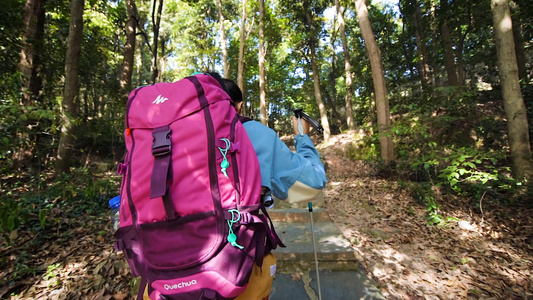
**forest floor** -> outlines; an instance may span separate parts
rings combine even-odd
[[[436,199],[440,207],[439,213],[443,218],[452,217],[463,222],[448,221],[440,225],[428,225],[425,206],[411,196],[400,180],[379,177],[374,168],[363,162],[348,160],[345,155],[345,148],[353,139],[352,134],[333,136],[330,144],[319,146],[327,163],[328,185],[325,191],[326,209],[336,224],[350,241],[360,257],[361,266],[380,289],[387,299],[533,299],[533,209],[520,206],[492,205],[482,198],[473,201],[447,195],[441,195]],[[12,232],[10,246],[4,243],[0,249],[0,299],[134,299],[135,285],[124,259],[113,251],[110,223],[105,203],[89,204],[85,207],[97,206],[101,209],[95,209],[65,206],[62,210],[54,208],[48,211],[47,230],[34,231],[27,226]],[[101,176],[114,176],[110,172]]]
[[[328,166],[328,187],[325,192],[326,208],[331,217],[359,254],[364,270],[375,282],[387,299],[533,299],[533,209],[520,206],[491,205],[487,199],[470,200],[449,195],[440,195],[437,199],[442,217],[451,220],[439,225],[428,225],[426,207],[411,196],[400,180],[382,179],[376,175],[376,170],[361,161],[350,161],[342,154],[343,146],[354,139],[348,134],[335,136],[323,150]]]

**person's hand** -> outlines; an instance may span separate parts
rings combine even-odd
[[[293,117],[293,125],[294,131],[296,135],[301,134],[308,134],[308,133],[310,129],[310,124],[305,120],[301,118],[300,117],[300,121],[302,126],[303,133],[302,131],[301,133],[298,127],[298,120],[294,115]]]

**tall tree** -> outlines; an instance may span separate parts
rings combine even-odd
[[[464,59],[463,54],[465,43],[466,38],[469,33],[471,20],[470,7],[467,8],[466,19],[468,25],[464,26],[457,26],[456,28],[457,34],[459,38],[457,44],[455,54],[456,52],[456,60],[457,80],[459,85],[459,89],[463,87],[465,81],[464,64]],[[467,28],[463,33],[463,27]],[[468,7],[470,5],[467,3]]]
[[[317,36],[316,38],[314,27],[315,27],[312,12],[312,10],[310,9],[308,1],[303,1],[303,8],[305,12],[305,17],[308,29],[310,33],[307,40],[310,54],[312,71],[313,82],[314,88],[315,100],[319,109],[320,116],[321,120],[321,124],[324,129],[323,136],[325,141],[329,140],[331,134],[325,106],[321,95],[320,78],[320,74],[319,67],[317,61],[316,48],[318,45]]]
[[[346,112],[346,119],[347,125],[349,130],[355,130],[355,125],[353,111],[352,107],[353,95],[352,85],[351,60],[348,44],[346,36],[345,31],[344,13],[341,11],[340,0],[335,0],[335,3],[339,25],[339,29],[343,47],[345,66],[346,88],[345,104]]]
[[[218,15],[219,21],[220,40],[221,44],[223,68],[223,73],[225,77],[228,77],[229,75],[228,52],[227,54],[227,43],[225,35],[224,18],[222,7],[222,0],[217,0]]]
[[[120,79],[120,86],[123,94],[126,98],[130,89],[131,91],[131,84],[134,64],[135,44],[136,43],[137,11],[136,7],[135,0],[126,0],[127,12],[128,20],[126,24],[126,42],[124,46],[124,55],[121,74]]]
[[[247,15],[246,17],[246,0],[242,0],[242,16],[240,30],[240,41],[238,61],[238,66],[237,83],[239,87],[243,92],[244,94],[244,59],[245,37],[245,29]]]
[[[26,0],[24,19],[24,29],[22,39],[22,47],[20,55],[20,59],[19,68],[22,75],[22,93],[25,105],[31,105],[34,99],[37,98],[42,88],[42,81],[41,74],[42,61],[41,56],[43,52],[43,40],[45,17],[45,11],[44,7],[46,0]]]
[[[150,81],[154,83],[156,82],[159,74],[158,65],[158,46],[160,30],[161,19],[163,6],[163,0],[154,0],[152,10],[153,37],[152,48],[151,71],[151,77]],[[155,11],[157,6],[157,12]]]
[[[439,15],[440,21],[440,30],[443,47],[445,63],[445,68],[447,73],[448,83],[449,86],[458,87],[460,86],[455,59],[453,41],[450,34],[450,29],[448,25],[448,19],[450,14],[448,0],[441,0],[440,3]]]
[[[79,64],[81,49],[83,25],[84,0],[71,0],[70,7],[71,12],[67,42],[67,51],[65,61],[65,78],[63,98],[61,102],[60,110],[61,118],[61,130],[55,165],[55,171],[56,175],[69,171],[70,163],[75,135],[75,120],[77,116],[77,101],[79,93]]]
[[[431,75],[428,61],[428,57],[426,43],[426,37],[422,17],[420,6],[418,0],[414,0],[414,10],[415,30],[415,34],[418,52],[419,60],[419,70],[421,78],[423,90],[430,84],[431,80]]]
[[[519,79],[523,81],[523,82],[527,82],[527,71],[526,64],[527,60],[524,45],[524,41],[522,35],[523,30],[522,29],[522,23],[520,19],[515,17],[513,20],[513,34],[515,45],[516,56],[518,68]],[[510,8],[512,13],[519,10],[518,5],[512,0]]]
[[[388,164],[394,160],[394,155],[392,138],[390,130],[391,122],[389,105],[387,95],[387,90],[382,62],[381,53],[375,39],[372,29],[365,0],[354,0],[356,8],[357,15],[368,56],[370,61],[375,92],[380,144],[381,156],[385,164]]]
[[[529,135],[527,114],[519,83],[518,72],[512,28],[512,22],[508,0],[491,0],[491,6],[493,14],[494,31],[495,37],[498,60],[498,66],[502,90],[503,102],[507,120],[508,136],[511,155],[513,177],[518,180],[526,179],[530,179],[533,174],[533,165],[529,140]]]
[[[332,123],[336,125],[336,127],[340,129],[342,126],[345,118],[341,117],[336,108],[338,93],[336,85],[337,83],[337,55],[336,51],[337,43],[336,44],[337,36],[337,18],[333,18],[331,24],[330,45],[329,45],[331,53],[331,65],[329,74],[328,78],[329,88],[323,88],[325,104],[332,112],[331,119]],[[331,92],[328,90],[331,89]]]
[[[264,0],[259,0],[260,19],[259,22],[259,52],[258,56],[259,64],[259,80],[260,102],[260,119],[262,124],[267,125],[268,123],[267,105],[266,101],[265,80],[265,46],[264,23],[264,18],[265,14],[264,7]]]

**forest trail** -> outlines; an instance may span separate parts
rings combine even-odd
[[[448,221],[445,226],[429,226],[426,217],[426,209],[403,188],[401,181],[379,178],[373,168],[361,161],[351,161],[342,156],[343,146],[353,140],[352,134],[337,135],[328,143],[332,146],[321,146],[328,165],[328,186],[325,193],[327,211],[348,240],[359,253],[367,275],[376,281],[386,299],[533,299],[533,212],[532,208],[496,206],[479,199],[475,203],[450,195],[442,195],[436,200],[440,206],[439,213],[444,217],[453,217],[460,221]]]
[[[479,199],[474,204],[449,195],[442,195],[437,199],[442,217],[453,217],[464,222],[448,221],[445,226],[431,226],[427,223],[425,207],[410,195],[399,180],[380,178],[373,167],[361,161],[352,161],[345,158],[346,145],[353,141],[353,134],[334,135],[328,145],[319,145],[327,163],[328,185],[324,193],[327,212],[357,252],[366,273],[372,279],[386,299],[532,299],[533,295],[533,213],[532,208],[492,205]],[[9,283],[5,281],[0,286],[0,299],[132,299],[135,288],[125,260],[113,251],[111,230],[107,211],[82,214],[79,218],[68,218],[63,211],[52,211],[59,228],[69,228],[61,232],[53,230],[35,235],[23,230],[15,231],[11,239],[17,241],[10,246],[1,248],[2,266],[0,278],[14,278]],[[476,204],[483,208],[477,213]]]

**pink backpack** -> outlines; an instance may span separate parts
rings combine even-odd
[[[230,102],[230,98],[216,79],[206,74],[198,74],[173,83],[160,83],[138,88],[131,92],[127,105],[125,138],[127,153],[123,164],[119,164],[119,171],[123,176],[121,188],[120,227],[115,235],[115,249],[124,253],[133,275],[142,277],[140,298],[147,282],[150,299],[232,299],[242,293],[246,287],[254,263],[261,265],[264,255],[279,245],[283,247],[261,202],[261,183],[259,165],[255,152],[239,117]]]

